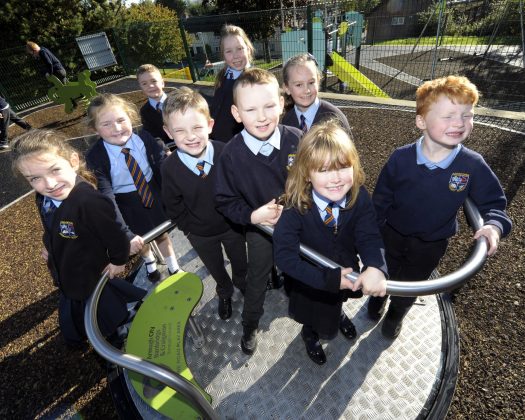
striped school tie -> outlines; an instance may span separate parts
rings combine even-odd
[[[161,114],[162,114],[162,103],[160,102],[158,102],[156,106],[156,111]]]
[[[199,176],[202,178],[206,178],[207,176],[206,172],[204,171],[205,165],[205,161],[199,161],[198,163],[197,161],[196,168],[197,168],[199,172]]]
[[[306,120],[303,114],[301,114],[300,117],[300,128],[303,132],[305,134],[307,133],[308,129],[306,122]]]
[[[333,215],[333,209],[334,203],[330,202],[325,209],[326,214],[324,218],[324,222],[325,226],[330,227],[335,227],[337,223],[336,220]]]
[[[151,191],[144,175],[140,167],[135,159],[131,154],[129,148],[122,148],[122,152],[125,156],[125,160],[135,185],[138,193],[142,201],[144,207],[150,208],[154,201]]]

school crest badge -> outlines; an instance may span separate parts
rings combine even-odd
[[[290,153],[292,154],[288,154],[287,161],[287,169],[290,170],[290,169],[293,164],[295,160],[296,154],[294,153]]]
[[[453,192],[462,192],[466,187],[468,183],[469,179],[469,174],[463,173],[452,173],[452,174],[449,181],[449,189]]]
[[[68,239],[76,239],[78,236],[75,231],[75,228],[73,222],[67,221],[60,221],[59,229],[60,229],[59,233],[61,237]]]

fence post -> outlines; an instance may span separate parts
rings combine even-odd
[[[123,49],[120,42],[119,41],[120,39],[116,32],[114,27],[111,28],[111,29],[116,46],[117,51],[122,63],[122,67],[123,67],[126,74],[130,76],[131,72],[128,63],[126,62],[125,55],[122,51]]]
[[[198,81],[197,72],[196,74],[195,68],[189,49],[184,28],[183,21],[182,19],[179,19],[179,26],[182,40],[185,52],[186,52],[186,56],[190,70],[191,77],[193,82],[194,82]]]
[[[522,67],[525,68],[525,41],[524,20],[523,0],[520,0],[519,6],[520,10],[520,14],[521,32],[522,52]]]
[[[313,54],[313,27],[312,12],[312,8],[311,4],[308,4],[307,9],[307,49],[310,54]]]
[[[440,36],[441,26],[442,21],[444,12],[445,10],[446,0],[441,0],[440,8],[438,18],[437,30],[436,37],[435,48],[433,56],[431,72],[431,78],[429,79],[433,80],[435,76],[435,69],[437,62],[438,48]]]

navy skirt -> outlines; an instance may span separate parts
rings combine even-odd
[[[168,219],[164,211],[164,207],[161,198],[161,194],[159,186],[152,178],[148,184],[151,190],[154,200],[152,207],[148,208],[144,207],[141,199],[137,191],[127,193],[115,194],[116,203],[126,223],[134,234],[142,236],[164,222]]]

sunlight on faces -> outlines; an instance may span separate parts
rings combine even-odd
[[[232,113],[236,121],[243,124],[248,133],[260,140],[267,140],[273,133],[277,127],[284,105],[284,99],[279,93],[279,88],[276,82],[273,83],[238,86],[234,94],[236,105],[232,105]]]
[[[52,152],[37,154],[31,154],[26,157],[22,158],[18,166],[20,173],[24,176],[35,191],[43,195],[59,201],[65,200],[69,195],[74,186],[79,166],[79,157],[77,153],[72,153],[71,158],[68,160]]]
[[[214,123],[214,119],[209,119],[202,113],[193,108],[188,107],[184,113],[178,111],[171,113],[168,117],[168,122],[164,129],[170,138],[175,141],[176,146],[179,150],[197,158],[203,155],[207,147],[209,134],[211,133]]]
[[[162,96],[164,87],[164,81],[159,71],[154,71],[152,72],[145,72],[138,76],[138,82],[140,87],[143,92],[147,97],[155,100],[159,100]]]
[[[309,175],[313,190],[314,190],[329,201],[335,202],[343,198],[350,190],[353,184],[353,167],[349,166],[338,168],[331,168],[331,159],[327,158],[322,168],[318,170],[311,170]]]
[[[230,35],[225,37],[222,41],[223,51],[224,60],[229,67],[236,70],[241,71],[248,65],[249,61],[248,52],[248,48],[241,36],[235,35]]]
[[[122,146],[126,144],[132,134],[132,123],[129,116],[123,108],[116,106],[108,106],[100,108],[96,116],[95,128],[98,134],[108,143],[113,145]]]
[[[445,95],[440,95],[437,101],[432,104],[425,116],[416,115],[416,125],[419,129],[423,130],[426,146],[431,147],[442,147],[451,149],[466,139],[472,131],[473,127],[473,104],[466,104],[454,103]]]
[[[315,63],[312,61],[307,61],[303,64],[297,65],[292,65],[288,70],[288,83],[284,87],[286,93],[292,97],[298,109],[302,112],[306,111],[314,102],[318,95],[319,83],[319,77]]]

